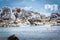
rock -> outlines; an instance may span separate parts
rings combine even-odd
[[[16,36],[14,35],[16,34],[10,36],[9,35],[8,40],[18,40],[20,39]]]

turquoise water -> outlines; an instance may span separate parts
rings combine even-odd
[[[20,40],[60,40],[60,26],[52,26],[52,28],[49,26],[21,26],[23,27],[18,27],[12,28],[14,27],[6,28],[0,28],[0,40],[7,40],[7,38],[11,35],[15,34]]]

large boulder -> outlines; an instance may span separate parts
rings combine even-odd
[[[2,7],[1,19],[4,20],[9,20],[11,15],[11,12],[10,8],[6,7],[4,7],[3,9]]]
[[[8,40],[19,40],[19,38],[14,35],[12,35],[8,37]]]

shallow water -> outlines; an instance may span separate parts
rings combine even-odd
[[[51,26],[53,27],[47,26],[21,26],[23,27],[18,27],[12,28],[14,27],[6,28],[0,28],[0,40],[7,40],[7,38],[11,35],[15,34],[20,40],[60,40],[60,26]]]

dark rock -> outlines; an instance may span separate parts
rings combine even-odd
[[[8,37],[8,40],[19,40],[19,38],[14,35],[12,35]]]

